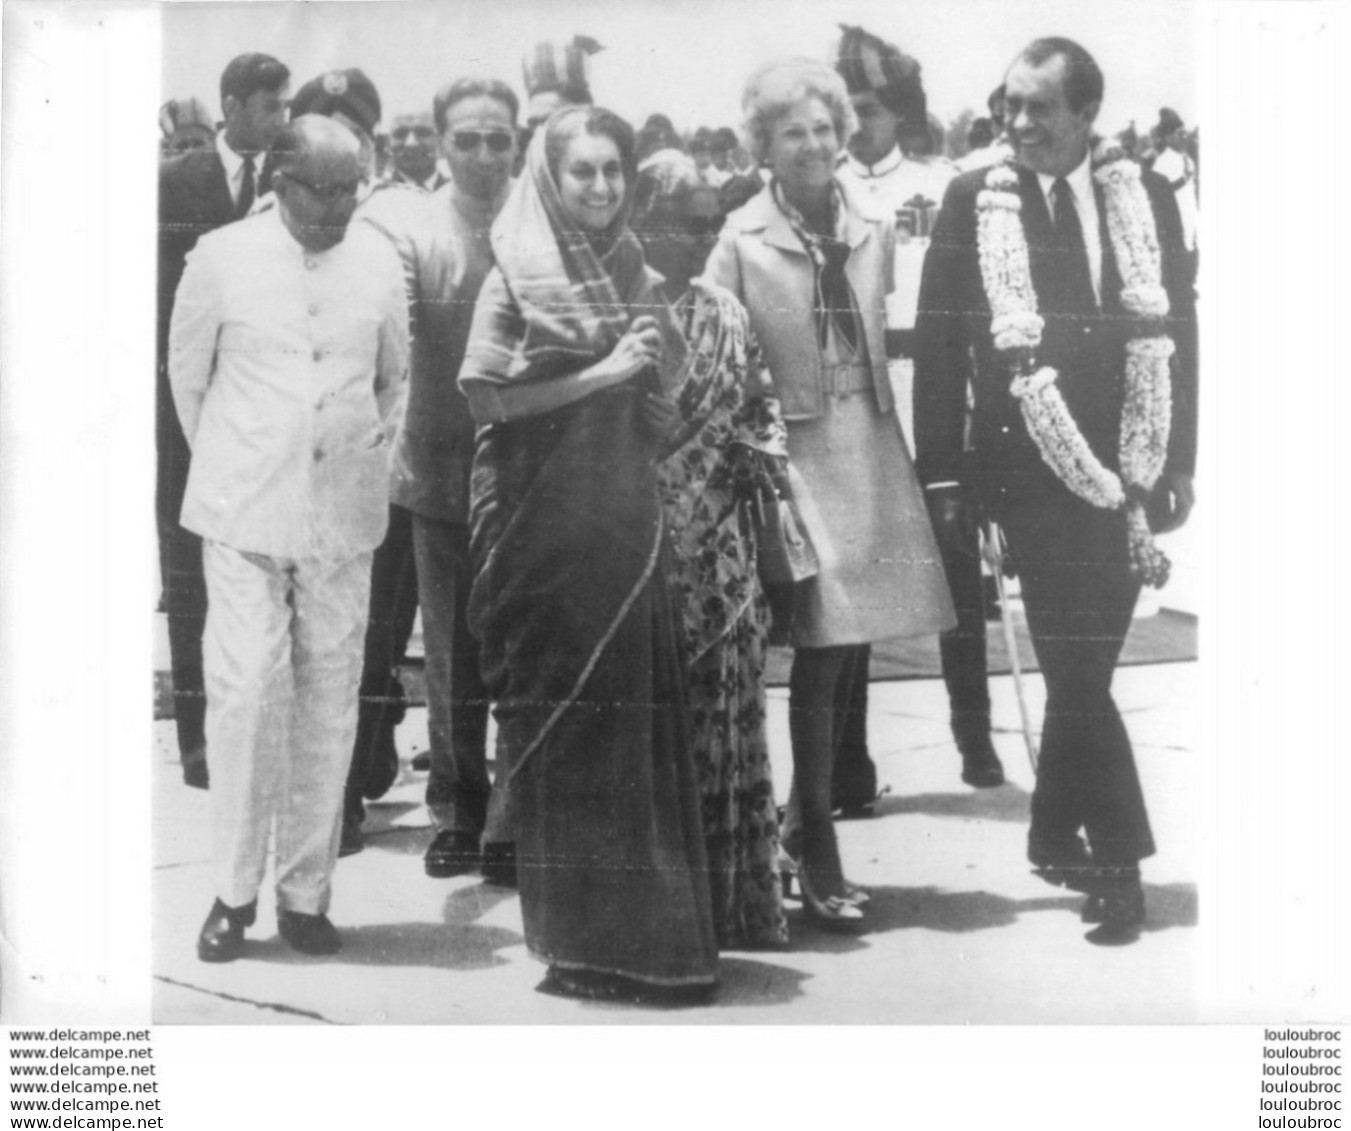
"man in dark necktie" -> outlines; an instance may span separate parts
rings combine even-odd
[[[1133,941],[1146,917],[1139,863],[1156,851],[1130,741],[1111,695],[1112,677],[1144,576],[1140,531],[1129,526],[1152,487],[1148,510],[1156,533],[1181,526],[1192,507],[1196,400],[1195,310],[1176,204],[1165,180],[1145,172],[1128,222],[1138,245],[1156,241],[1162,255],[1147,286],[1126,290],[1123,263],[1107,223],[1108,189],[1094,180],[1092,128],[1103,96],[1103,77],[1091,55],[1070,40],[1036,40],[1014,61],[1005,78],[1007,123],[1016,161],[1014,170],[973,170],[950,185],[926,260],[919,305],[914,399],[918,473],[928,490],[939,541],[955,541],[970,524],[972,508],[980,504],[1004,531],[1048,696],[1027,852],[1038,876],[1089,895],[1082,914],[1094,943]],[[1130,452],[1144,414],[1125,398],[1127,353],[1170,339],[1175,349],[1160,378],[1171,392],[1166,459],[1155,484],[1130,483]],[[978,224],[978,215],[1004,194],[1017,194],[1010,230],[1025,247],[1040,332],[1018,345],[1023,329],[992,328],[990,286],[1000,287],[1004,309],[1014,288],[987,280],[981,266],[998,260],[997,217]],[[1053,370],[1069,424],[1058,432],[1046,428],[1021,377]],[[1068,444],[1088,453],[1119,493],[1096,499],[1084,476],[1053,454]],[[1136,309],[1145,290],[1166,301],[1167,314]],[[969,447],[964,442],[968,389],[974,398]]]
[[[202,789],[208,785],[204,724],[205,708],[201,647],[206,611],[206,588],[203,576],[200,538],[180,527],[179,518],[191,456],[172,402],[167,373],[167,343],[174,298],[187,256],[201,235],[248,214],[265,172],[265,156],[284,123],[289,79],[288,67],[270,56],[255,53],[235,57],[221,74],[220,91],[224,124],[212,147],[195,150],[161,163],[159,197],[156,418],[157,464],[156,508],[162,585],[168,622],[177,735],[185,783]]]

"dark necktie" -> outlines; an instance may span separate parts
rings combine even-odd
[[[1083,231],[1073,192],[1065,178],[1060,176],[1053,184],[1051,194],[1053,209],[1053,226],[1059,268],[1057,272],[1061,299],[1060,309],[1068,312],[1077,309],[1096,309],[1096,303]]]
[[[252,155],[245,155],[244,160],[243,176],[240,193],[236,208],[236,218],[241,218],[247,215],[254,201],[256,188],[254,159]]]

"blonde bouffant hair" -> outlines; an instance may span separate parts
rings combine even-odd
[[[757,164],[765,161],[775,126],[794,104],[808,97],[817,97],[829,110],[841,148],[858,128],[858,120],[843,79],[833,68],[818,60],[807,58],[791,58],[770,63],[756,70],[747,82],[742,99],[743,131],[748,150]]]

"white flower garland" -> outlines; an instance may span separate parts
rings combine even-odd
[[[1020,216],[1017,174],[1008,159],[991,169],[977,198],[979,263],[992,314],[991,330],[996,349],[1012,358],[1015,374],[1010,387],[1043,460],[1070,490],[1096,507],[1126,512],[1133,572],[1146,584],[1160,587],[1167,581],[1169,561],[1154,545],[1144,506],[1165,465],[1171,421],[1169,360],[1175,347],[1161,325],[1169,310],[1168,295],[1161,282],[1161,257],[1152,211],[1138,168],[1117,145],[1101,142],[1094,153],[1094,179],[1103,187],[1108,231],[1122,281],[1121,302],[1140,324],[1126,348],[1125,389],[1119,446],[1120,476],[1106,468],[1092,451],[1056,387],[1057,371],[1033,361],[1044,327],[1032,281],[1027,240]]]

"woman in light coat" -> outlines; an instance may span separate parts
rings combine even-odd
[[[784,849],[797,871],[807,913],[824,926],[852,928],[863,924],[866,894],[845,881],[831,818],[831,770],[861,646],[889,638],[939,633],[956,622],[923,500],[896,416],[884,349],[885,301],[893,278],[894,230],[889,219],[869,213],[865,202],[851,198],[835,177],[837,156],[857,122],[843,82],[833,70],[813,60],[791,60],[766,66],[751,77],[742,98],[749,145],[771,176],[762,192],[728,218],[706,268],[707,277],[733,291],[747,307],[787,423],[790,476],[799,509],[820,559],[820,573],[797,586],[791,635],[795,654],[789,689],[795,784],[784,831]]]

